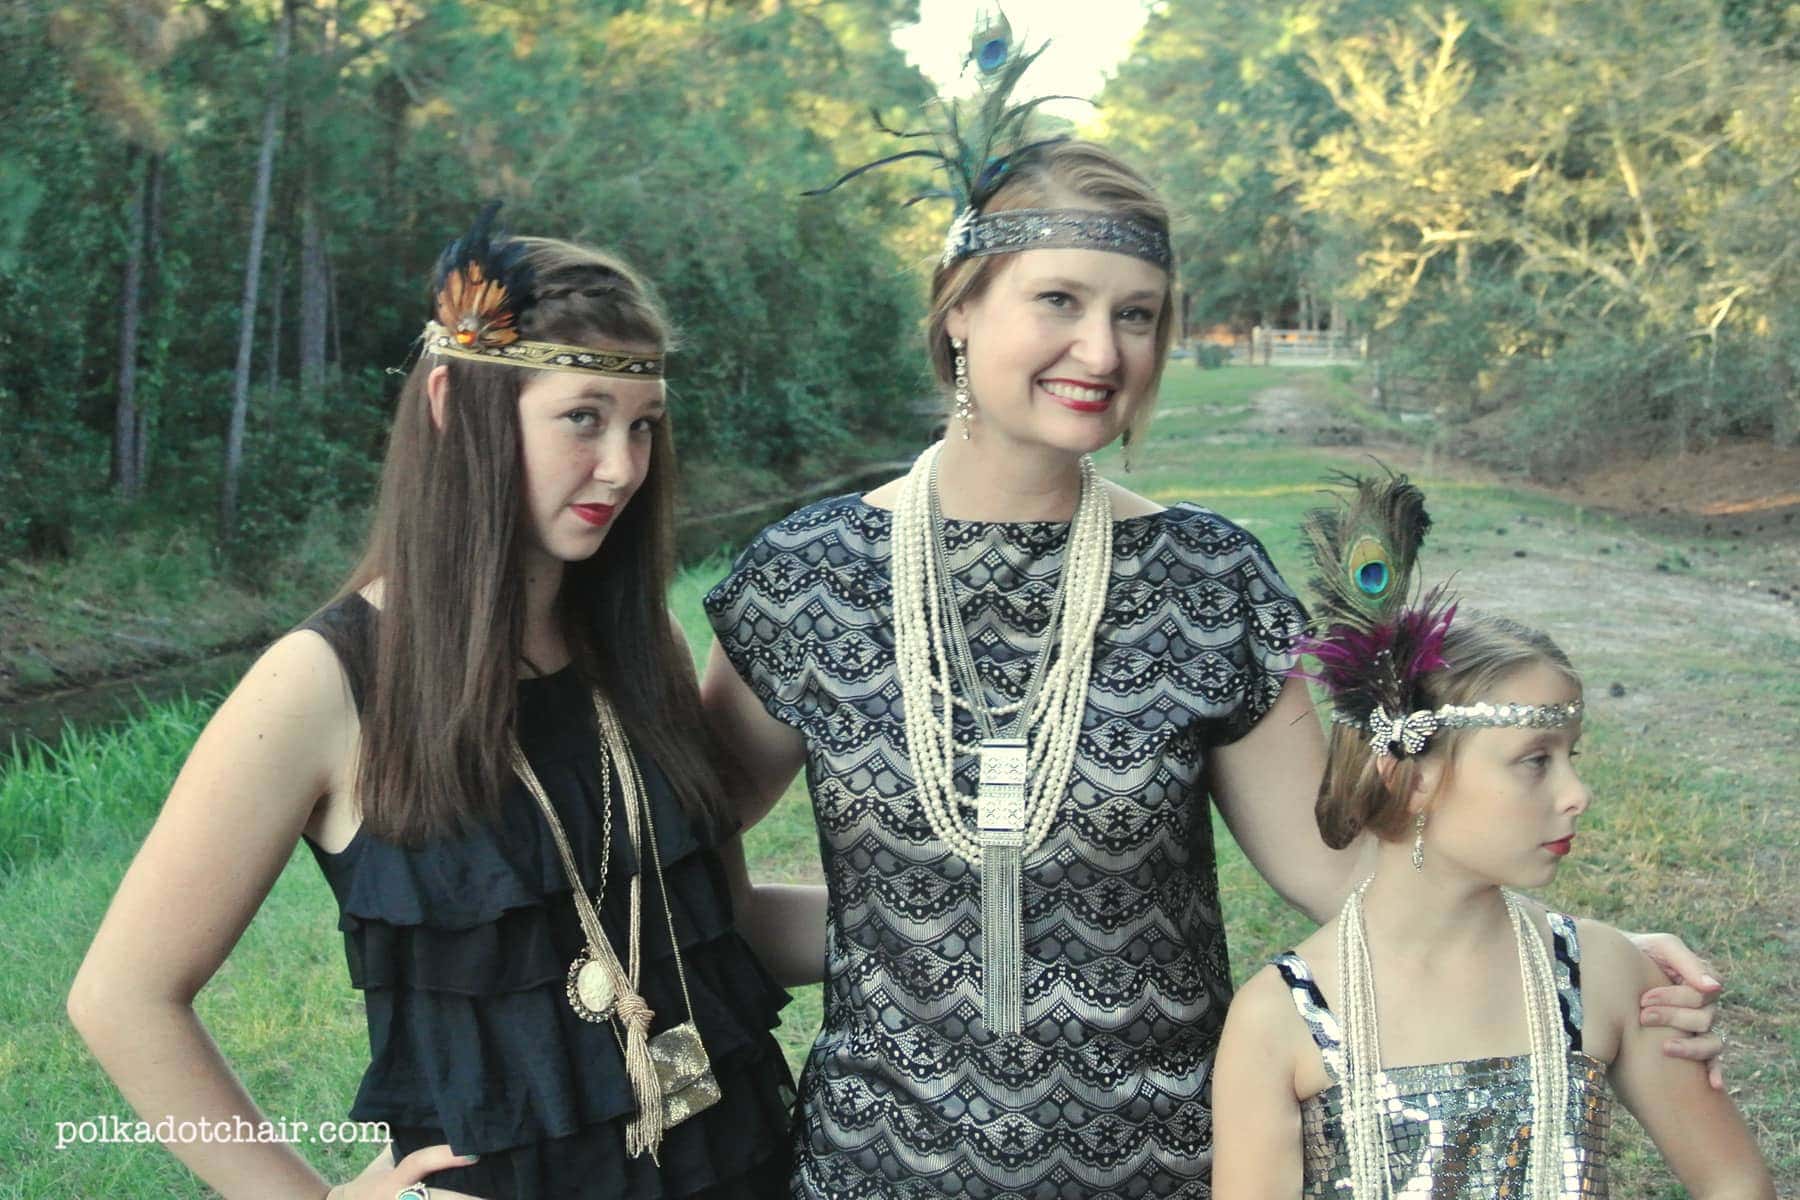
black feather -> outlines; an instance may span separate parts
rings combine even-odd
[[[506,290],[509,310],[516,316],[530,305],[534,279],[524,244],[507,236],[496,221],[503,202],[496,199],[485,204],[468,230],[449,244],[439,256],[433,276],[432,294],[435,298],[442,293],[453,272],[466,272],[471,265],[479,267],[483,277],[500,283]]]
[[[803,192],[807,197],[825,194],[870,170],[910,158],[932,158],[947,177],[947,187],[924,189],[906,203],[941,197],[952,198],[958,212],[983,205],[1028,154],[1063,138],[1026,143],[1030,121],[1040,105],[1051,99],[1070,99],[1074,97],[1044,96],[1013,104],[1012,94],[1022,76],[1037,60],[1046,46],[1022,53],[1011,48],[1011,28],[1002,13],[986,18],[977,26],[965,66],[978,68],[980,93],[967,113],[955,102],[939,99],[934,105],[941,118],[922,130],[897,130],[874,112],[875,128],[903,140],[930,136],[936,148],[889,155],[853,169],[829,185]],[[988,39],[998,38],[1007,45],[1005,61],[990,69],[979,65],[978,52]]]

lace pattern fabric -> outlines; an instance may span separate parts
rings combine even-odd
[[[913,792],[893,656],[887,512],[845,496],[803,509],[759,535],[706,602],[725,651],[770,712],[805,735],[807,772],[830,894],[826,1013],[802,1080],[794,1196],[801,1197],[1206,1197],[1210,1167],[1209,1071],[1230,990],[1204,775],[1208,752],[1245,734],[1279,694],[1305,615],[1253,536],[1190,504],[1117,522],[1112,573],[1071,785],[1043,847],[1025,862],[1023,1036],[998,1039],[983,1026],[979,874],[934,835]],[[1018,699],[1041,641],[1067,537],[1067,524],[948,522],[948,554],[978,670],[994,706]],[[959,788],[974,793],[973,760],[959,764]],[[958,738],[980,736],[968,714],[958,713]]]

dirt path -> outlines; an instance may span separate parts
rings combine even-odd
[[[1275,385],[1254,396],[1251,429],[1320,447],[1351,469],[1368,470],[1371,457],[1427,482],[1508,487],[1562,502],[1557,516],[1518,512],[1499,525],[1462,520],[1454,489],[1432,505],[1439,518],[1427,548],[1435,573],[1456,573],[1456,588],[1469,602],[1551,629],[1568,645],[1589,681],[1590,702],[1614,720],[1647,735],[1658,729],[1681,728],[1686,751],[1718,770],[1735,771],[1789,803],[1795,790],[1792,758],[1768,752],[1772,741],[1800,742],[1800,688],[1790,679],[1800,655],[1800,495],[1788,497],[1787,455],[1800,481],[1800,453],[1731,446],[1674,460],[1619,463],[1555,488],[1535,486],[1468,462],[1407,446],[1352,439],[1342,421],[1301,388]]]

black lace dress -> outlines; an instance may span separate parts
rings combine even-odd
[[[1208,1195],[1211,1153],[1210,1068],[1231,991],[1205,775],[1210,754],[1247,733],[1279,696],[1305,614],[1252,535],[1193,504],[1115,521],[1112,569],[1072,776],[1046,840],[1024,863],[1023,1036],[997,1038],[983,1023],[980,876],[933,832],[915,795],[894,658],[888,513],[849,495],[809,506],[762,532],[705,602],[722,647],[767,710],[801,732],[829,893],[824,1023],[802,1076],[793,1196],[806,1200],[959,1196],[1045,1200],[1137,1200]],[[949,520],[946,552],[978,670],[995,705],[1018,699],[1042,643],[1068,539],[1067,523],[997,523]],[[974,793],[974,759],[959,761],[959,789]],[[958,740],[978,740],[972,719],[958,711]]]
[[[567,966],[584,944],[567,880],[543,815],[519,783],[511,783],[497,824],[410,850],[359,832],[343,851],[329,854],[308,841],[339,903],[351,981],[365,996],[372,1058],[350,1113],[354,1120],[389,1124],[395,1157],[443,1141],[480,1162],[434,1175],[427,1183],[494,1200],[686,1197],[706,1199],[775,1196],[785,1192],[793,1083],[771,1031],[786,999],[733,928],[726,881],[715,849],[686,819],[656,764],[640,757],[697,1024],[723,1093],[719,1104],[668,1131],[657,1158],[626,1156],[623,1132],[636,1107],[612,1027],[578,1019],[564,996]],[[598,883],[602,840],[598,742],[588,690],[572,669],[520,683],[520,742],[564,824],[582,879],[590,890]],[[686,1019],[659,894],[651,878],[644,888],[645,997],[656,1013],[653,1034]],[[367,676],[374,609],[353,595],[306,623],[339,654],[359,705]],[[601,921],[616,945],[624,945],[627,880],[638,868],[629,846],[616,836]]]

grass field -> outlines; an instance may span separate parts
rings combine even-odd
[[[1800,828],[1791,781],[1800,774],[1800,625],[1793,606],[1751,595],[1742,585],[1750,550],[1721,540],[1653,533],[1532,492],[1474,479],[1453,464],[1424,461],[1416,471],[1438,519],[1425,569],[1432,576],[1454,571],[1467,602],[1546,624],[1587,674],[1590,711],[1584,772],[1596,796],[1578,851],[1546,898],[1553,904],[1632,928],[1669,928],[1711,955],[1728,983],[1729,1082],[1776,1171],[1780,1193],[1800,1195],[1800,967],[1795,964]],[[33,756],[0,779],[0,953],[11,968],[0,1002],[0,1197],[189,1197],[207,1194],[157,1146],[56,1146],[58,1121],[130,1114],[65,1023],[62,998],[82,951],[210,704],[162,705],[126,729],[69,740],[58,753]],[[347,985],[333,902],[309,855],[300,851],[231,958],[198,1001],[202,1016],[271,1118],[335,1122],[347,1109],[367,1052],[360,1000]],[[1327,470],[1355,464],[1358,450],[1310,445],[1281,414],[1304,409],[1344,424],[1369,424],[1341,375],[1256,369],[1203,372],[1176,365],[1145,460],[1122,482],[1160,501],[1194,499],[1262,536],[1284,571],[1299,577],[1296,524]],[[1242,976],[1306,929],[1262,884],[1221,831],[1221,876],[1236,971]],[[797,787],[749,837],[753,866],[765,879],[817,880],[817,842],[805,797]],[[1620,1119],[1614,1195],[1624,1198],[1679,1196],[1628,1117]],[[687,572],[671,599],[699,654],[707,639],[698,599],[725,566],[718,560]],[[796,1065],[818,1024],[817,988],[797,991],[780,1036]],[[369,1147],[303,1146],[326,1173],[344,1176],[374,1153]]]

